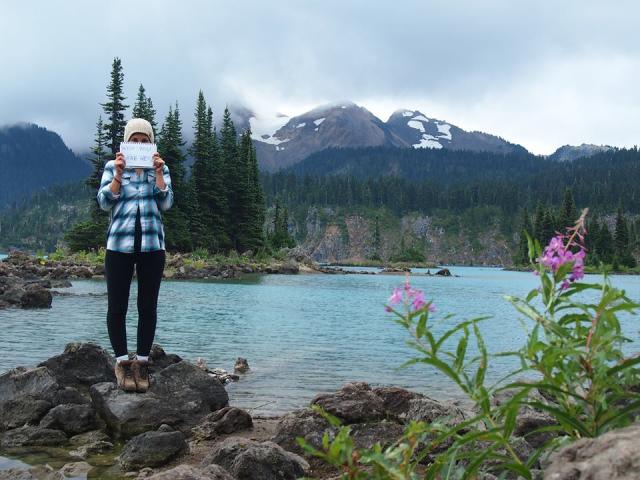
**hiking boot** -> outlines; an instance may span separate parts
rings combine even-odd
[[[133,366],[133,360],[124,360],[116,363],[115,372],[117,382],[117,386],[127,392],[136,392],[137,387],[134,375]]]
[[[137,392],[141,393],[145,393],[149,388],[150,383],[149,378],[149,362],[144,360],[139,360],[135,359],[132,366],[134,377],[137,387]]]

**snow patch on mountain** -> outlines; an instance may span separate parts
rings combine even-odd
[[[295,128],[302,128],[306,126],[306,122],[303,122],[297,125],[296,126]]]
[[[413,116],[414,112],[412,111],[405,111],[401,114],[405,117]]]
[[[444,147],[438,142],[438,138],[428,134],[423,134],[421,138],[419,143],[413,144],[413,148],[421,148],[440,149]]]
[[[269,144],[276,145],[289,141],[289,139],[282,139],[275,137],[275,133],[289,121],[289,117],[283,114],[269,115],[260,115],[256,114],[249,119],[253,139],[261,141]]]
[[[321,118],[316,120],[315,119],[313,123],[317,126],[321,125],[322,123],[325,119],[325,117]]]
[[[437,123],[437,128],[439,132],[443,134],[438,137],[443,138],[444,138],[448,140],[452,140],[452,136],[450,131],[451,125],[444,123]]]
[[[413,120],[416,120],[426,122],[428,123],[429,121],[430,120],[422,115],[418,115],[418,116],[413,117]]]
[[[424,125],[419,121],[411,120],[407,122],[407,125],[412,128],[419,130],[423,133],[425,132],[425,130]]]

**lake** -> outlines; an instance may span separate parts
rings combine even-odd
[[[156,340],[166,351],[190,360],[203,357],[210,368],[219,367],[231,371],[237,357],[247,357],[251,370],[238,381],[227,386],[232,405],[250,409],[253,414],[277,414],[304,406],[317,393],[337,390],[344,382],[360,380],[376,385],[398,385],[439,398],[456,397],[458,392],[441,376],[424,365],[401,370],[397,368],[412,355],[405,343],[409,335],[383,308],[393,287],[401,285],[405,277],[390,275],[253,275],[240,280],[210,281],[163,281],[160,294]],[[50,310],[0,310],[0,372],[19,365],[33,365],[63,351],[65,344],[71,341],[94,341],[110,350],[106,327],[106,283],[100,280],[78,280],[68,290],[71,295],[55,296]],[[433,316],[434,329],[441,332],[456,321],[482,315],[492,315],[492,319],[483,323],[482,330],[489,348],[493,352],[516,349],[526,337],[517,312],[501,297],[506,294],[523,296],[537,285],[538,278],[527,272],[511,272],[493,268],[467,267],[449,267],[457,277],[414,276],[411,280],[413,286],[424,290],[428,299],[433,299],[438,310]],[[640,276],[613,276],[613,282],[637,301],[640,296]],[[137,319],[134,280],[129,308],[128,331],[130,348],[135,348],[135,330]],[[496,379],[512,366],[511,359],[492,359],[490,377]],[[638,341],[638,323],[634,316],[622,319],[627,335]],[[446,313],[456,314],[455,318],[442,321]],[[596,281],[598,276],[587,276],[587,281]]]

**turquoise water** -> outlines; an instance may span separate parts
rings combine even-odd
[[[1,260],[7,257],[7,254],[1,253],[0,254],[0,260]]]
[[[436,372],[424,366],[396,369],[412,355],[405,343],[408,334],[382,309],[393,287],[401,284],[405,277],[393,275],[264,275],[229,281],[164,281],[161,287],[156,341],[168,351],[192,360],[203,356],[210,368],[219,367],[232,371],[236,357],[246,357],[252,370],[238,382],[227,386],[233,404],[263,414],[281,413],[304,405],[317,393],[335,390],[348,381],[363,380],[375,385],[400,385],[439,398],[456,396],[456,390]],[[70,296],[55,296],[51,310],[0,310],[0,371],[19,365],[32,365],[61,352],[68,341],[94,341],[110,349],[105,323],[106,284],[99,280],[74,281]],[[525,335],[514,309],[501,296],[505,294],[524,295],[537,285],[537,278],[531,273],[476,267],[449,267],[456,277],[412,277],[412,286],[423,289],[439,308],[433,319],[435,330],[442,331],[457,320],[483,315],[494,316],[481,327],[489,348],[493,353],[520,347]],[[637,301],[640,297],[640,276],[614,276],[612,281]],[[129,310],[128,328],[130,348],[135,348],[135,328],[137,320],[134,281]],[[492,377],[496,379],[512,366],[508,358],[492,360]],[[624,318],[625,332],[633,339],[639,340],[637,318]],[[456,318],[443,321],[445,313],[454,313]],[[597,276],[588,276],[588,280],[595,281]]]

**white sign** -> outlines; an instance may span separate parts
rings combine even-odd
[[[153,168],[153,155],[157,152],[157,148],[156,144],[148,143],[126,142],[122,142],[120,145],[120,152],[124,154],[125,164],[125,168]]]

